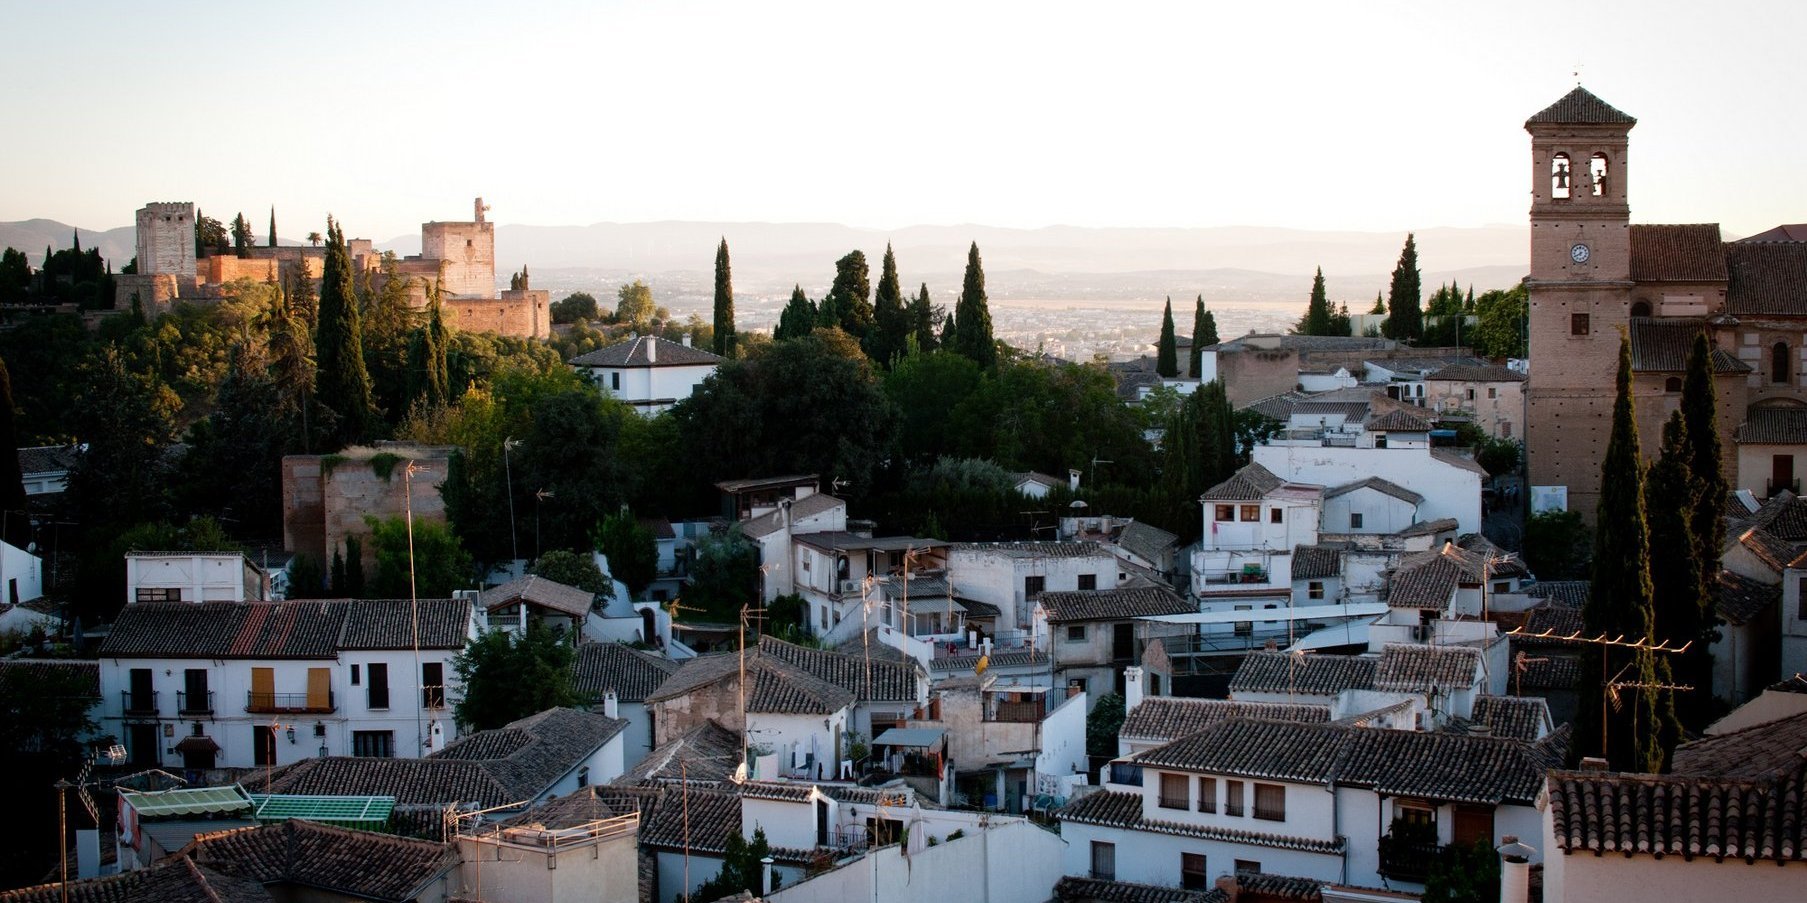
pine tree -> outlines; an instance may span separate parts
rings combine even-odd
[[[1327,300],[1325,284],[1320,266],[1315,274],[1306,312],[1299,322],[1295,330],[1299,335],[1314,336],[1326,336],[1331,334],[1331,322],[1332,314]]]
[[[1649,514],[1654,637],[1671,645],[1696,644],[1685,655],[1667,661],[1682,683],[1701,689],[1681,695],[1677,706],[1683,724],[1694,731],[1704,728],[1710,712],[1711,657],[1706,652],[1709,641],[1709,592],[1713,587],[1701,569],[1698,543],[1693,533],[1692,514],[1700,500],[1700,487],[1691,470],[1689,437],[1681,411],[1675,411],[1663,428],[1662,453],[1649,469],[1646,481],[1646,497]],[[1672,749],[1677,738],[1673,733],[1665,739],[1664,749]]]
[[[1188,366],[1188,375],[1193,378],[1200,378],[1200,372],[1203,350],[1207,344],[1215,344],[1215,338],[1210,342],[1205,341],[1207,312],[1200,293],[1196,301]]]
[[[818,307],[806,297],[800,285],[795,285],[790,301],[782,311],[774,332],[774,339],[780,341],[809,335],[815,328],[818,318]]]
[[[1650,550],[1642,467],[1631,387],[1631,359],[1628,339],[1621,337],[1612,426],[1602,465],[1601,492],[1597,508],[1591,591],[1582,615],[1588,634],[1637,640],[1652,637],[1653,625]],[[1579,748],[1606,757],[1615,769],[1648,771],[1653,758],[1658,762],[1655,692],[1631,687],[1612,694],[1618,706],[1601,697],[1604,686],[1591,685],[1583,690],[1578,739]],[[1591,645],[1583,674],[1602,674],[1606,680],[1656,681],[1656,667],[1652,653]],[[1603,747],[1600,736],[1603,724],[1607,737]]]
[[[327,247],[320,295],[316,345],[318,376],[316,384],[316,407],[331,409],[338,417],[333,437],[340,448],[368,439],[374,413],[371,382],[363,358],[361,324],[350,263],[342,230],[329,218]]]
[[[277,238],[276,223],[273,205],[271,208],[268,233],[267,238],[267,247],[274,248],[278,246]]]
[[[1169,295],[1164,309],[1163,321],[1157,346],[1156,372],[1163,378],[1173,378],[1178,376],[1177,341],[1172,313],[1171,299]]]
[[[979,364],[982,369],[989,370],[995,366],[997,355],[985,286],[985,282],[979,250],[975,241],[970,248],[963,283],[963,289],[956,308],[958,326],[953,347],[960,353]]]
[[[935,323],[936,316],[926,284],[922,283],[918,294],[911,304],[908,312],[910,324],[917,351],[925,353],[935,350],[938,345]]]
[[[939,347],[959,354],[957,321],[958,307],[957,304],[955,310],[951,311],[944,317],[939,340]]]
[[[1398,262],[1392,274],[1386,307],[1387,318],[1382,331],[1389,338],[1401,341],[1415,341],[1422,335],[1421,283],[1414,235],[1409,234]]]
[[[872,306],[868,263],[862,251],[854,250],[836,262],[836,278],[822,301],[818,313],[818,324],[824,327],[837,326],[854,338],[863,340],[873,328],[874,315]]]
[[[723,357],[734,357],[738,343],[734,319],[735,315],[730,262],[728,246],[724,236],[717,249],[715,268],[715,283],[713,329],[713,351]]]
[[[901,292],[894,253],[888,243],[881,267],[881,277],[875,293],[873,328],[862,344],[867,356],[880,365],[888,368],[898,356],[906,352],[909,337],[913,331],[913,322]]]

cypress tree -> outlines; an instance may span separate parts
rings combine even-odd
[[[1331,335],[1331,325],[1332,313],[1328,304],[1322,271],[1320,266],[1315,274],[1307,309],[1296,329],[1297,334],[1311,336],[1324,336]]]
[[[254,235],[244,214],[240,212],[236,217],[231,229],[232,241],[236,256],[243,258],[249,258],[249,249],[254,243]]]
[[[1386,306],[1381,292],[1377,291],[1376,301],[1369,311],[1369,315],[1380,315],[1384,316],[1387,312]]]
[[[1200,370],[1203,348],[1208,344],[1216,344],[1214,324],[1210,327],[1212,335],[1210,341],[1206,341],[1207,313],[1200,293],[1196,301],[1194,320],[1191,335],[1192,340],[1188,365],[1188,375],[1194,378],[1200,378]]]
[[[1582,615],[1588,634],[1637,640],[1653,636],[1650,538],[1647,524],[1643,474],[1631,387],[1631,362],[1628,338],[1621,337],[1611,433],[1602,462],[1601,492],[1597,508],[1591,591]],[[1590,646],[1584,669],[1578,748],[1603,756],[1618,770],[1648,770],[1656,747],[1655,697],[1651,691],[1631,687],[1611,694],[1616,706],[1601,697],[1606,687],[1590,683],[1596,673],[1604,680],[1656,681],[1656,669],[1653,654],[1613,647]],[[1608,736],[1603,747],[1600,736],[1603,723]]]
[[[1215,321],[1214,312],[1203,308],[1202,295],[1200,295],[1197,302],[1202,313],[1202,328],[1203,338],[1199,338],[1199,330],[1195,329],[1194,341],[1196,346],[1201,341],[1206,345],[1213,345],[1219,343],[1220,339]]]
[[[906,349],[913,327],[910,311],[906,308],[900,285],[893,250],[888,242],[881,268],[881,277],[874,297],[874,320],[872,330],[862,344],[868,357],[882,366],[889,367]]]
[[[911,304],[909,310],[909,319],[917,350],[924,353],[932,351],[937,347],[938,341],[935,329],[935,313],[926,284],[922,283],[918,294]]]
[[[278,247],[276,225],[273,206],[271,207],[267,242],[267,246],[273,248]]]
[[[1172,313],[1171,299],[1169,295],[1164,310],[1163,320],[1157,347],[1156,371],[1162,378],[1172,378],[1178,376],[1177,341]]]
[[[956,308],[958,325],[953,346],[958,352],[979,364],[982,369],[989,370],[995,366],[997,354],[988,307],[983,270],[979,251],[975,241],[970,248],[963,283],[963,289]]]
[[[1691,472],[1689,435],[1681,411],[1675,411],[1663,428],[1661,456],[1651,465],[1646,480],[1646,495],[1649,514],[1654,631],[1657,639],[1675,646],[1691,642],[1695,644],[1685,655],[1666,661],[1682,683],[1699,689],[1681,695],[1677,710],[1689,730],[1703,729],[1710,714],[1711,657],[1706,651],[1710,642],[1709,599],[1717,581],[1709,581],[1701,567],[1698,542],[1693,532],[1692,515],[1700,500],[1700,485]],[[1663,747],[1671,750],[1677,738],[1671,733]]]
[[[1690,469],[1699,486],[1700,499],[1694,510],[1693,529],[1700,551],[1701,566],[1709,581],[1715,581],[1720,568],[1720,552],[1724,538],[1724,519],[1729,489],[1722,467],[1722,455],[1717,415],[1712,358],[1707,336],[1703,333],[1696,335],[1690,351],[1680,404],[1690,451]]]
[[[338,418],[333,435],[340,447],[367,439],[374,413],[371,382],[364,361],[359,307],[354,291],[353,275],[342,231],[329,217],[327,246],[320,294],[316,346],[318,373],[316,384],[316,406],[333,410]]]
[[[956,353],[961,353],[958,346],[958,331],[957,326],[958,304],[954,310],[949,312],[944,319],[939,339],[940,347]]]
[[[854,338],[862,340],[872,331],[874,321],[868,263],[862,251],[854,250],[836,262],[836,278],[828,293],[821,302],[818,319],[822,327],[838,326]]]
[[[728,245],[724,236],[718,247],[716,256],[713,331],[713,351],[724,358],[736,356],[737,337],[734,319],[735,314]]]
[[[26,548],[30,543],[30,525],[27,510],[27,494],[24,488],[18,457],[16,453],[0,455],[5,460],[0,463],[0,539],[20,549]],[[19,447],[14,405],[9,372],[3,360],[0,360],[0,443],[5,448],[15,449]]]
[[[774,333],[774,340],[782,340],[801,337],[809,334],[814,330],[818,316],[818,308],[805,295],[800,285],[796,285],[790,300],[782,311]]]
[[[1414,234],[1409,234],[1391,279],[1386,306],[1387,319],[1382,330],[1387,337],[1401,341],[1416,341],[1422,333],[1421,284]]]

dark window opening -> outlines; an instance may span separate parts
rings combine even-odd
[[[1644,300],[1640,300],[1633,303],[1630,309],[1630,316],[1635,318],[1638,317],[1650,317],[1652,314],[1652,308],[1650,303]]]
[[[1771,382],[1775,384],[1787,384],[1790,380],[1790,350],[1787,342],[1776,342],[1771,349]]]
[[[1588,336],[1591,332],[1590,315],[1586,313],[1575,313],[1571,315],[1571,336]]]

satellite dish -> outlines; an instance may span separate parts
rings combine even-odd
[[[733,782],[737,784],[744,784],[748,778],[748,766],[744,761],[737,765],[732,778]]]
[[[1087,508],[1088,506],[1085,501],[1077,499],[1070,503],[1068,507],[1075,510],[1082,510]]]

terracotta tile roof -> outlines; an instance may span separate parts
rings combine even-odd
[[[739,785],[739,791],[743,797],[749,798],[796,802],[806,802],[815,790],[838,801],[874,805],[899,796],[897,790],[858,786],[841,783],[820,783],[804,781],[762,781],[752,780]],[[906,800],[914,800],[914,792],[905,785],[901,794]]]
[[[1476,574],[1491,579],[1506,577],[1526,578],[1532,576],[1516,553],[1509,552],[1497,545],[1480,533],[1468,533],[1455,540],[1458,547],[1479,557]]]
[[[1222,890],[1214,887],[1208,890],[1184,890],[1169,886],[1162,886],[1070,876],[1061,878],[1053,888],[1054,903],[1230,903],[1231,898]]]
[[[1255,501],[1265,498],[1266,494],[1283,485],[1283,480],[1259,463],[1250,463],[1239,470],[1228,479],[1208,489],[1201,495],[1201,499],[1213,501]]]
[[[1769,241],[1786,241],[1807,242],[1807,224],[1783,224],[1740,240],[1748,242]]]
[[[407,600],[307,600],[275,603],[142,603],[125,606],[100,650],[102,658],[328,659],[342,649],[412,649],[411,606]],[[420,600],[419,641],[422,648],[460,649],[467,638],[470,605],[460,600]]]
[[[590,611],[595,595],[587,591],[531,574],[479,592],[476,603],[487,611],[519,602],[552,609],[580,619],[585,618]]]
[[[94,879],[69,881],[66,897],[59,882],[0,892],[2,903],[172,903],[259,903],[275,899],[257,882],[222,874],[210,868],[198,866],[188,856],[171,856],[159,861],[147,868]]]
[[[1747,411],[1745,421],[1736,430],[1736,441],[1740,444],[1807,444],[1807,408],[1788,405],[1751,406]]]
[[[637,839],[642,848],[666,849],[718,857],[725,852],[727,836],[742,833],[742,796],[734,790],[689,788],[668,785],[662,792],[650,818],[643,819]],[[811,851],[773,846],[772,855],[775,860],[788,864],[806,864],[812,857]]]
[[[839,654],[859,657],[862,661],[869,656],[872,660],[902,663],[908,658],[901,650],[882,641],[879,636],[880,628],[873,626],[860,635],[844,641],[832,649]],[[970,604],[961,599],[962,606],[967,608],[970,617],[971,611]]]
[[[454,846],[365,831],[359,831],[299,820],[289,820],[278,823],[198,835],[183,852],[202,866],[269,886],[308,888],[361,899],[400,902],[415,899],[427,885],[458,867],[462,859]]]
[[[1314,397],[1298,401],[1292,406],[1291,414],[1303,417],[1324,417],[1340,415],[1347,421],[1353,421],[1366,417],[1370,409],[1370,402],[1365,400],[1321,400]]]
[[[641,792],[644,788],[625,788],[614,785],[590,785],[567,795],[548,800],[516,816],[503,820],[502,824],[510,826],[528,826],[557,830],[638,812],[645,818],[651,813],[645,810],[645,804],[657,798],[657,791]]]
[[[1314,580],[1340,576],[1342,559],[1343,545],[1320,544],[1313,546],[1299,546],[1294,548],[1291,575],[1294,580]]]
[[[1807,860],[1807,767],[1797,763],[1791,771],[1773,780],[1755,781],[1686,775],[1655,775],[1557,771],[1549,775],[1550,813],[1557,847],[1566,853],[1580,852],[1696,856],[1786,862]]]
[[[845,507],[845,501],[826,493],[815,493],[791,502],[789,518],[793,524],[800,520],[817,516],[835,509]],[[742,533],[751,538],[760,538],[782,530],[784,525],[783,511],[776,510],[741,521]]]
[[[1499,737],[1376,729],[1343,725],[1230,719],[1199,732],[1134,757],[1141,765],[1318,785],[1333,780],[1340,784],[1369,787],[1385,795],[1404,795],[1459,802],[1532,804],[1542,788],[1544,770],[1560,759],[1567,739],[1566,730],[1537,745]]]
[[[1523,630],[1527,633],[1541,633],[1548,631],[1557,636],[1570,636],[1584,631],[1585,626],[1580,607],[1572,608],[1554,605],[1547,605],[1528,610]],[[1529,638],[1515,638],[1515,642],[1527,642],[1549,644],[1548,640],[1537,640]]]
[[[1726,311],[1734,316],[1761,315],[1807,316],[1807,242],[1747,242],[1728,243],[1724,246],[1729,272]]]
[[[1318,696],[1333,696],[1346,689],[1373,689],[1378,661],[1377,657],[1263,652],[1252,653],[1244,659],[1230,682],[1230,693],[1293,693]]]
[[[574,689],[586,698],[599,701],[612,689],[620,702],[641,702],[658,687],[663,680],[678,668],[678,663],[651,653],[634,649],[622,643],[583,642],[576,647],[572,681]]]
[[[1032,649],[995,651],[989,656],[988,668],[993,669],[1005,667],[1042,665],[1048,663],[1048,655],[1044,652]],[[931,669],[936,672],[973,670],[981,656],[976,653],[936,658],[931,660]]]
[[[1420,522],[1397,532],[1393,535],[1399,537],[1432,536],[1444,533],[1452,533],[1459,528],[1459,522],[1454,518],[1439,518]]]
[[[1705,329],[1704,321],[1696,318],[1659,318],[1635,317],[1630,319],[1629,328],[1633,369],[1640,372],[1685,372],[1695,337]],[[1715,347],[1712,354],[1715,371],[1720,374],[1750,372],[1751,366]]]
[[[1421,692],[1475,687],[1482,665],[1481,649],[1471,646],[1434,646],[1395,643],[1384,646],[1378,661],[1373,685],[1375,689],[1402,692]]]
[[[1326,882],[1315,879],[1250,872],[1237,872],[1235,876],[1239,893],[1249,894],[1265,900],[1318,901],[1322,899],[1322,890]]]
[[[1476,698],[1471,720],[1490,729],[1493,735],[1528,742],[1536,741],[1545,727],[1552,722],[1547,701],[1539,697],[1518,697],[1483,695]]]
[[[1616,109],[1578,85],[1575,89],[1553,104],[1529,118],[1526,123],[1527,127],[1533,124],[1616,124],[1635,125],[1636,119]]]
[[[1443,609],[1450,605],[1455,593],[1464,582],[1473,585],[1480,583],[1465,552],[1446,542],[1443,548],[1405,556],[1387,576],[1385,591],[1387,604],[1394,608]]]
[[[1136,520],[1124,527],[1117,539],[1117,543],[1120,548],[1147,561],[1158,562],[1164,554],[1178,547],[1178,538],[1175,534]]]
[[[1527,375],[1501,365],[1485,364],[1458,364],[1442,368],[1427,376],[1426,381],[1469,382],[1523,382],[1527,380]]]
[[[76,449],[72,446],[23,447],[16,450],[21,473],[28,477],[34,474],[51,473],[70,470],[76,458]]]
[[[1430,458],[1450,466],[1478,474],[1484,478],[1488,476],[1487,472],[1469,455],[1461,454],[1446,448],[1433,448],[1429,450]]]
[[[1780,585],[1763,583],[1726,570],[1721,570],[1718,581],[1717,610],[1721,618],[1734,625],[1744,625],[1780,602],[1782,594]]]
[[[846,688],[861,702],[921,702],[925,697],[921,671],[913,661],[868,660],[862,655],[851,655],[833,651],[806,648],[768,635],[760,637],[758,647],[761,653],[796,667],[832,685]]]
[[[428,757],[430,759],[479,762],[491,774],[525,798],[539,795],[627,726],[626,720],[570,708],[553,708],[510,723],[504,727],[467,735]]]
[[[1289,420],[1296,405],[1310,396],[1295,390],[1257,400],[1245,406],[1240,410],[1251,410],[1277,421],[1285,422]]]
[[[1428,432],[1432,427],[1431,421],[1403,408],[1396,408],[1383,414],[1377,412],[1369,417],[1363,425],[1365,430],[1376,431]]]
[[[1112,558],[1108,550],[1098,543],[1091,541],[1016,541],[1014,542],[958,543],[952,545],[950,551],[977,554],[994,554],[1011,558]]]
[[[1532,656],[1540,660],[1526,660],[1523,672],[1513,680],[1527,691],[1564,691],[1578,689],[1581,678],[1581,664],[1579,659],[1571,656],[1549,655]]]
[[[1078,798],[1056,812],[1056,816],[1063,821],[1106,826],[1317,853],[1336,854],[1343,850],[1342,839],[1326,840],[1180,823],[1142,818],[1143,796],[1137,792],[1097,791]]]
[[[1531,597],[1547,600],[1551,607],[1571,608],[1578,610],[1584,606],[1591,591],[1591,582],[1584,580],[1564,580],[1562,581],[1540,581],[1524,586],[1522,592]]]
[[[706,720],[682,734],[656,747],[643,759],[613,783],[625,785],[663,781],[728,782],[741,760],[741,738],[712,720]]]
[[[1725,281],[1727,277],[1726,255],[1718,224],[1632,224],[1630,228],[1630,258],[1631,278],[1638,282]]]
[[[1676,774],[1733,779],[1773,779],[1797,770],[1807,761],[1807,712],[1771,721],[1731,733],[1705,737],[1679,746],[1674,753],[1673,770]]]
[[[774,656],[764,654],[758,646],[746,652],[745,668],[751,685],[747,694],[747,712],[783,714],[831,714],[854,703],[855,697],[853,690],[829,683],[798,667],[786,663]],[[741,666],[739,653],[724,653],[697,657],[684,661],[644,702],[655,703],[686,695],[700,688],[730,679],[738,680]]]
[[[1123,737],[1147,740],[1173,740],[1196,732],[1228,718],[1256,718],[1270,720],[1313,722],[1329,721],[1329,709],[1326,705],[1247,702],[1228,700],[1175,697],[1146,697],[1126,717],[1120,732]]]
[[[689,366],[719,364],[723,359],[713,353],[654,336],[637,336],[624,342],[591,351],[573,358],[566,363],[574,366],[620,368],[625,367],[646,367]],[[653,345],[656,345],[656,361],[652,359]]]
[[[1378,476],[1370,476],[1365,478],[1327,490],[1324,494],[1325,499],[1337,497],[1362,489],[1371,489],[1415,505],[1421,504],[1424,500],[1423,496],[1397,484]]]
[[[1142,617],[1198,612],[1198,603],[1185,598],[1168,588],[1156,586],[1137,586],[1103,590],[1047,592],[1039,598],[1050,622],[1070,622],[1108,620],[1125,620]]]

